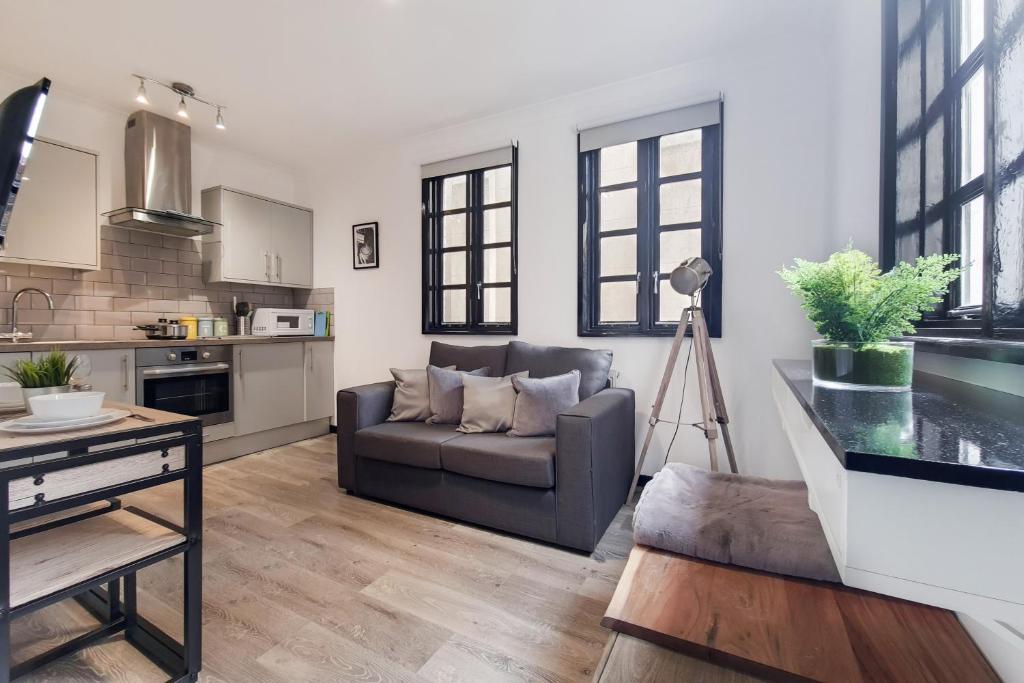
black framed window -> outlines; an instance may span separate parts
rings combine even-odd
[[[687,257],[701,256],[711,264],[715,272],[701,296],[711,336],[721,336],[721,198],[722,144],[720,123],[587,150],[579,152],[579,336],[672,336],[690,299],[675,292],[667,282],[672,270]]]
[[[468,170],[462,170],[426,178],[422,180],[423,215],[423,333],[516,334],[517,330],[517,150],[513,147],[509,152],[512,162]]]
[[[1024,79],[1024,59],[1020,58],[1022,15],[1008,0],[886,0],[883,15],[883,96],[881,261],[884,268],[933,253],[960,253],[962,274],[942,304],[918,326],[935,334],[1002,335],[1024,327],[1024,292],[1019,264],[1024,256],[1021,197],[1024,187],[1018,180],[1024,134],[1008,125],[1010,116],[1021,117],[1020,79]]]

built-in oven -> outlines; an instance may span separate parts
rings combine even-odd
[[[200,418],[204,426],[232,422],[232,346],[212,346],[186,347],[139,348],[136,351],[136,403],[142,406]]]

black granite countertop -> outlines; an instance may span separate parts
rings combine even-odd
[[[922,372],[915,373],[913,391],[899,393],[832,389],[813,386],[810,361],[774,360],[774,365],[846,470],[883,474],[987,488],[1024,492],[1024,397],[988,389]]]

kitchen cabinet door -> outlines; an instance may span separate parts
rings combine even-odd
[[[225,276],[232,279],[255,282],[270,282],[272,272],[270,239],[272,222],[265,202],[249,195],[221,190],[221,206],[223,225],[222,244]]]
[[[273,279],[275,283],[302,288],[312,288],[312,257],[313,225],[312,212],[299,208],[277,203],[269,202],[273,219],[272,243],[274,258]]]
[[[239,344],[234,347],[234,419],[238,436],[304,422],[305,366],[303,342],[289,343]]]
[[[97,197],[97,154],[38,138],[32,149],[8,228],[6,243],[0,261],[38,265],[49,265],[87,270],[99,270],[99,231]]]
[[[105,400],[114,401],[136,405],[134,349],[115,349],[113,350],[97,350],[65,351],[69,357],[76,356],[80,359],[79,366],[73,377],[84,384],[90,384],[93,390],[106,392]],[[40,360],[49,351],[38,351],[31,354],[34,361]]]
[[[334,344],[326,341],[319,342],[305,342],[306,369],[305,390],[305,421],[334,416]]]

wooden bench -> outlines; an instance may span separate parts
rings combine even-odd
[[[998,683],[999,679],[951,611],[837,585],[787,577],[698,560],[642,546],[635,546],[602,622],[606,628],[766,680],[823,681],[845,683],[864,681],[906,682],[914,681]]]

